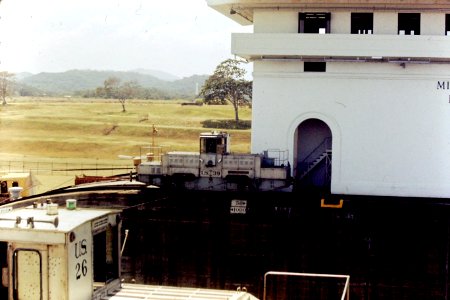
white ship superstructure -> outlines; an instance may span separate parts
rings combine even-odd
[[[293,175],[301,186],[313,186],[328,189],[334,194],[450,198],[450,45],[450,2],[441,0],[393,1],[310,1],[206,0],[209,6],[243,25],[254,24],[254,33],[232,33],[232,53],[254,63],[253,80],[252,152],[257,153],[270,148],[288,149]]]

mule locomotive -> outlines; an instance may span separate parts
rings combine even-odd
[[[135,161],[137,180],[145,183],[162,187],[174,187],[195,190],[215,190],[219,191],[252,190],[259,191],[290,190],[292,186],[290,165],[288,161],[288,151],[276,150],[268,150],[260,154],[234,154],[230,152],[230,134],[225,132],[208,132],[201,133],[199,138],[200,144],[199,152],[170,152],[159,154],[149,152],[143,162],[141,158]]]

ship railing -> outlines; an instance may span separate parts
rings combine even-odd
[[[310,273],[300,273],[290,272],[274,271],[270,271],[265,273],[264,278],[264,283],[263,300],[268,300],[267,295],[267,277],[271,276],[296,277],[322,278],[326,278],[345,279],[345,283],[340,299],[343,300],[350,300],[350,275],[332,274]]]
[[[299,170],[305,169],[306,168],[315,160],[322,154],[331,149],[332,145],[332,139],[331,137],[327,137],[304,158],[299,164]]]
[[[161,162],[162,155],[166,153],[167,151],[167,147],[163,145],[157,145],[159,146],[151,145],[142,145],[144,146],[140,146],[140,156],[138,156],[142,159],[145,159],[146,161],[155,162]]]
[[[288,150],[273,149],[269,149],[264,151],[263,152],[263,167],[267,166],[278,167],[283,167],[288,166]]]

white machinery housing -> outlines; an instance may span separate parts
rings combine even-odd
[[[138,180],[149,184],[160,185],[169,184],[188,189],[203,190],[241,190],[245,189],[263,191],[282,189],[290,187],[290,166],[287,159],[287,152],[278,150],[266,151],[262,154],[233,154],[229,152],[230,134],[223,132],[213,132],[200,134],[200,152],[171,152],[161,155],[161,161],[146,161],[137,165]]]

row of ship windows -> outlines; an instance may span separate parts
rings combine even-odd
[[[299,13],[299,18],[298,33],[330,33],[330,23],[331,13]],[[420,13],[398,13],[398,34],[403,35],[420,35]],[[373,13],[351,13],[351,34],[373,34]],[[447,35],[450,35],[450,14],[446,14],[445,31],[443,32]]]

